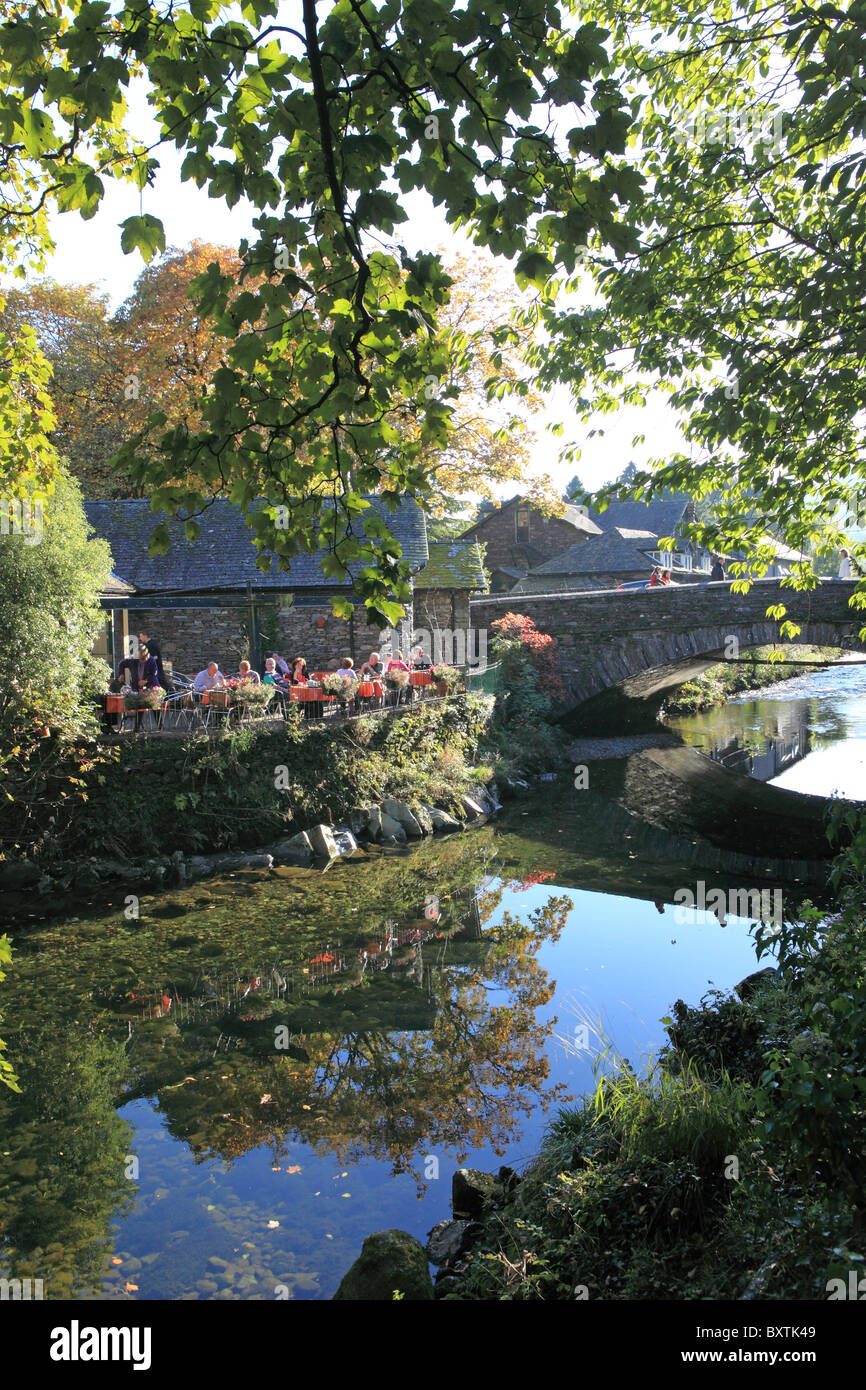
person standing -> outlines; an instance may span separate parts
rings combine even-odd
[[[724,581],[726,577],[725,573],[723,560],[719,555],[714,556],[710,574],[710,582]]]
[[[165,671],[162,660],[160,645],[155,639],[151,639],[146,632],[142,631],[138,634],[140,643],[147,647],[150,656],[155,659],[157,667],[157,678],[159,686],[165,690],[174,690],[173,683]]]
[[[841,554],[838,576],[839,580],[847,580],[852,578],[852,569],[850,556],[848,550],[843,548]]]

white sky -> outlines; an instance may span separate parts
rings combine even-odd
[[[142,210],[162,219],[168,246],[184,247],[197,238],[214,244],[237,245],[243,237],[253,235],[251,206],[243,201],[231,209],[220,199],[211,199],[191,181],[182,182],[179,174],[184,153],[168,143],[156,152],[161,164],[154,185],[140,193],[133,185],[106,180],[106,190],[98,213],[89,221],[83,221],[78,213],[56,214],[51,222],[56,248],[45,273],[63,283],[94,283],[103,289],[116,307],[129,293],[144,264],[138,251],[125,256],[120,247],[120,222]],[[606,434],[588,439],[588,428],[579,421],[563,388],[546,397],[546,410],[533,421],[538,438],[529,471],[550,474],[561,489],[576,472],[591,491],[612,480],[632,458],[638,463],[684,447],[674,413],[662,397],[645,409],[627,408],[598,422]],[[402,199],[410,218],[398,228],[399,239],[411,253],[436,250],[473,252],[464,236],[455,234],[426,194],[418,192]],[[131,89],[130,124],[147,145],[158,139],[158,130],[146,101],[143,83]],[[559,463],[560,449],[575,441],[582,443],[582,456],[578,463]],[[564,424],[563,436],[552,436],[545,427],[552,422]],[[631,439],[640,432],[646,436],[646,444],[632,446]],[[511,497],[516,489],[513,483],[503,486],[502,495]]]

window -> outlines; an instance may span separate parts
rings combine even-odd
[[[515,532],[516,542],[524,544],[529,543],[530,537],[531,509],[527,507],[517,507],[515,514]]]

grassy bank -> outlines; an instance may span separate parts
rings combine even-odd
[[[55,739],[44,739],[38,750],[42,765],[27,767],[28,791],[0,807],[0,838],[5,856],[53,860],[89,855],[136,859],[182,850],[186,853],[249,847],[323,822],[337,824],[354,808],[391,796],[418,800],[450,811],[464,794],[496,775],[533,775],[560,759],[559,738],[546,726],[520,734],[497,714],[492,697],[460,694],[437,706],[411,708],[401,717],[383,719],[369,716],[332,726],[289,718],[284,724],[259,730],[253,725],[211,739],[201,734],[187,740],[133,737],[119,744],[79,738],[64,747]]]
[[[723,704],[733,695],[748,691],[764,689],[808,672],[808,667],[801,671],[794,667],[767,663],[774,648],[767,646],[746,652],[741,661],[720,663],[710,668],[699,677],[682,685],[666,700],[662,710],[662,717],[694,713]],[[797,646],[785,649],[785,655],[794,660],[834,661],[838,655],[838,650],[813,646]]]
[[[737,996],[714,994],[693,1008],[678,1000],[666,1025],[670,1043],[648,1072],[638,1076],[624,1062],[606,1067],[594,1093],[580,1108],[562,1111],[508,1206],[492,1215],[448,1298],[496,1300],[629,1299],[823,1299],[842,1296],[852,1270],[860,1278],[866,1238],[863,1137],[866,1114],[866,835],[861,829],[854,847],[836,866],[841,912],[826,933],[818,930],[820,914],[808,911],[804,925],[785,927],[773,944],[780,968]]]

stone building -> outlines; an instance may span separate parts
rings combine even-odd
[[[463,533],[463,538],[485,544],[485,563],[491,577],[490,586],[492,593],[509,591],[517,580],[537,566],[601,533],[602,527],[586,513],[586,509],[566,503],[562,516],[548,516],[522,497],[518,496],[487,512]]]
[[[633,501],[612,503],[605,512],[589,514],[598,525],[598,534],[533,567],[514,586],[514,593],[547,593],[616,588],[621,584],[648,580],[654,565],[669,569],[675,582],[695,582],[709,579],[710,555],[706,549],[678,536],[680,525],[694,518],[694,505],[689,499],[680,497],[644,503]],[[674,548],[662,548],[661,541],[674,536]]]
[[[454,541],[429,543],[429,560],[414,580],[414,621],[416,633],[423,634],[432,659],[472,665],[485,665],[487,633],[480,634],[471,628],[470,596],[487,591],[487,585],[480,547],[476,541],[461,538]]]
[[[183,521],[153,513],[146,498],[85,502],[85,509],[93,530],[111,546],[117,583],[101,599],[107,614],[107,657],[116,668],[124,649],[144,630],[159,642],[162,654],[175,671],[192,675],[213,658],[228,673],[246,656],[260,670],[264,651],[275,649],[288,659],[304,655],[309,669],[332,669],[348,654],[360,665],[372,649],[389,641],[409,647],[416,626],[431,627],[430,619],[453,615],[468,627],[469,592],[484,582],[477,544],[446,555],[439,545],[428,548],[425,515],[412,499],[403,499],[393,512],[380,497],[370,497],[371,510],[388,525],[409,565],[414,591],[433,554],[434,563],[418,589],[419,614],[410,608],[396,633],[366,622],[367,610],[354,595],[350,577],[340,583],[322,573],[322,553],[295,555],[284,570],[275,563],[268,574],[257,568],[252,534],[238,508],[219,498],[199,520],[201,535],[192,543],[185,538]],[[167,524],[172,543],[166,555],[149,556],[148,540],[160,521]],[[348,620],[335,616],[330,603],[334,594],[350,598],[354,606]]]

